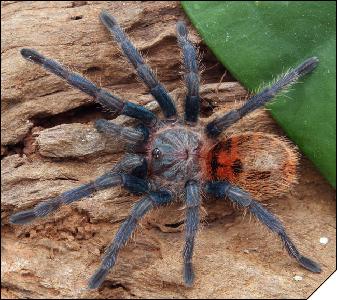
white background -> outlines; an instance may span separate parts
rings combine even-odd
[[[337,272],[334,272],[330,277],[312,296],[307,299],[311,300],[325,300],[336,299],[337,293]]]

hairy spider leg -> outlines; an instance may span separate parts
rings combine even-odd
[[[136,70],[139,76],[150,90],[150,92],[159,104],[166,118],[171,119],[176,119],[177,112],[174,103],[169,94],[162,84],[159,81],[156,77],[154,73],[149,66],[145,64],[144,60],[141,55],[136,48],[131,42],[125,33],[118,24],[114,17],[113,17],[106,11],[102,11],[100,15],[101,20],[110,32],[117,42],[125,55]]]
[[[125,146],[124,149],[125,151],[133,153],[137,153],[146,151],[146,143],[148,139],[150,134],[150,129],[143,124],[139,124],[136,128],[126,127],[116,124],[104,119],[100,119],[95,122],[95,127],[98,131],[106,136],[116,138],[122,141],[124,141],[123,145]]]
[[[185,235],[185,245],[183,250],[184,268],[184,281],[187,286],[192,286],[194,279],[194,275],[192,263],[192,259],[194,247],[195,238],[197,233],[200,220],[199,213],[201,201],[200,190],[200,184],[193,180],[186,182],[185,193],[186,214]]]
[[[223,198],[227,197],[231,201],[236,204],[244,208],[246,208],[263,224],[273,232],[277,234],[280,238],[289,255],[296,259],[299,264],[306,269],[312,272],[316,273],[320,273],[321,269],[319,265],[315,262],[308,258],[300,254],[296,247],[287,235],[284,227],[277,217],[275,216],[251,197],[248,193],[241,189],[227,182],[223,181],[216,181],[212,182],[208,182],[206,185],[206,191],[210,194],[218,198]]]
[[[231,110],[223,116],[214,120],[206,125],[205,131],[208,136],[212,138],[215,138],[222,133],[221,132],[225,130],[243,117],[249,113],[262,106],[273,99],[280,91],[284,90],[292,84],[296,82],[299,78],[313,71],[317,66],[319,61],[317,57],[313,57],[308,59],[301,64],[297,67],[291,70],[285,74],[271,86],[264,89],[259,93],[249,99],[243,106],[238,109]]]
[[[165,205],[171,202],[173,198],[171,194],[167,191],[163,190],[161,191],[151,192],[142,199],[136,202],[129,216],[122,224],[118,230],[113,241],[106,251],[104,258],[101,265],[94,275],[93,275],[89,281],[88,286],[91,290],[99,287],[102,283],[107,275],[109,271],[115,264],[118,254],[120,250],[126,243],[135,229],[140,219],[148,212],[152,209],[159,206]]]
[[[188,33],[186,25],[182,20],[177,23],[177,36],[179,45],[182,49],[183,55],[183,59],[186,71],[185,76],[185,80],[187,88],[187,94],[185,98],[185,121],[189,124],[193,124],[198,121],[199,109],[200,105],[199,88],[199,77],[198,68],[197,53],[195,48],[191,42],[188,38]]]
[[[120,161],[112,170],[99,177],[94,181],[80,186],[65,192],[56,197],[40,203],[36,205],[33,209],[22,211],[15,214],[10,217],[10,222],[13,224],[26,224],[31,222],[40,217],[43,217],[57,210],[63,204],[67,205],[79,200],[84,197],[86,197],[97,191],[120,185],[122,186],[131,192],[137,194],[148,192],[150,187],[148,181],[142,178],[136,177],[140,172],[144,173],[144,163],[145,159],[139,156],[133,155],[128,155]],[[124,171],[131,171],[131,174],[121,173]]]
[[[56,61],[45,57],[33,49],[22,48],[21,51],[21,55],[26,59],[40,65],[50,72],[51,72],[65,80],[72,86],[93,97],[96,102],[105,107],[119,114],[126,115],[141,120],[145,124],[151,126],[155,124],[157,119],[155,114],[141,106],[127,101],[126,102],[111,94],[107,91],[98,87],[93,83],[79,74],[71,72]]]
[[[113,123],[104,119],[100,119],[95,122],[95,127],[97,130],[105,135],[114,137],[118,137],[118,138],[123,140],[129,144],[134,145],[144,142],[147,136],[146,137],[146,132],[141,131],[131,127],[126,127],[116,124]]]

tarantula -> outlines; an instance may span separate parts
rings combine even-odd
[[[99,288],[110,270],[115,264],[118,253],[130,237],[140,219],[153,208],[166,205],[178,200],[183,201],[186,208],[185,235],[185,245],[183,251],[184,270],[183,274],[185,285],[192,286],[194,279],[192,264],[193,249],[200,220],[200,208],[203,194],[218,198],[227,199],[238,206],[246,209],[268,228],[278,235],[287,251],[303,267],[316,274],[321,271],[320,266],[312,260],[301,255],[287,234],[281,222],[255,199],[254,194],[258,193],[276,195],[286,192],[291,184],[296,181],[296,172],[297,156],[295,150],[285,140],[274,135],[250,132],[221,137],[221,133],[246,115],[272,100],[275,95],[295,82],[300,77],[314,70],[318,63],[318,59],[314,57],[308,59],[282,76],[274,83],[246,101],[240,108],[234,109],[206,124],[198,120],[199,110],[199,75],[196,49],[188,38],[186,25],[181,20],[177,24],[177,38],[183,54],[187,92],[185,99],[185,110],[184,119],[178,116],[173,100],[113,17],[104,10],[100,16],[101,20],[113,36],[126,56],[159,104],[165,118],[161,120],[155,114],[141,106],[120,99],[81,76],[68,70],[54,60],[45,57],[34,50],[25,48],[20,51],[24,58],[37,64],[65,80],[74,87],[91,96],[101,105],[119,114],[129,116],[139,120],[139,125],[135,128],[120,126],[103,119],[96,121],[95,126],[98,131],[108,136],[117,136],[128,145],[129,152],[111,170],[94,181],[65,192],[54,198],[38,204],[32,209],[16,213],[9,218],[12,224],[26,224],[39,217],[43,217],[58,209],[63,204],[69,204],[88,196],[96,191],[120,185],[135,194],[146,194],[143,198],[135,203],[128,218],[122,223],[112,243],[107,249],[101,265],[91,278],[88,285],[90,289]]]

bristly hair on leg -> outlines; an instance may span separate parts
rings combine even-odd
[[[27,224],[56,211],[63,205],[68,205],[89,196],[97,191],[121,185],[130,191],[142,192],[147,190],[149,186],[148,183],[141,179],[137,179],[133,176],[128,175],[132,170],[136,170],[144,166],[144,158],[135,154],[130,154],[125,156],[116,164],[114,168],[93,181],[67,191],[58,196],[37,204],[34,208],[16,213],[10,217],[10,222],[13,224]]]
[[[319,61],[317,57],[313,57],[308,59],[298,66],[292,69],[287,73],[281,76],[279,80],[275,82],[271,86],[264,89],[259,93],[252,97],[240,108],[229,112],[223,116],[208,123],[205,129],[206,134],[211,138],[215,138],[221,134],[225,130],[233,124],[249,113],[261,107],[271,100],[281,91],[291,85],[298,80],[298,78],[303,76],[313,71],[317,66]]]
[[[283,71],[278,75],[274,77],[271,81],[267,82],[263,82],[255,89],[251,91],[250,92],[252,98],[253,96],[263,92],[263,90],[268,89],[270,89],[278,83],[285,75],[285,74],[289,74],[293,68],[289,68],[284,71]],[[273,98],[268,101],[268,103],[272,103],[276,101],[280,98],[283,97],[287,97],[288,99],[292,99],[287,95],[290,91],[294,90],[294,84],[300,84],[304,82],[299,81],[299,76],[295,77],[293,81],[292,81],[287,85],[283,88],[278,91]]]
[[[198,182],[191,180],[186,183],[185,192],[186,215],[185,238],[185,244],[183,252],[184,264],[184,281],[187,286],[192,286],[194,279],[194,275],[192,263],[192,258],[194,249],[195,239],[198,229],[200,221],[200,206],[201,202],[200,191],[200,187]]]
[[[247,209],[264,225],[273,232],[278,235],[287,251],[290,256],[296,259],[301,266],[314,273],[321,273],[321,268],[317,263],[306,257],[301,254],[288,236],[286,232],[284,227],[278,218],[251,197],[250,194],[238,187],[233,185],[228,182],[222,181],[215,181],[207,183],[206,188],[207,192],[213,195],[218,198],[226,198],[233,202],[237,203],[242,207]]]
[[[151,192],[146,196],[142,199],[137,202],[133,207],[128,217],[122,224],[118,230],[113,241],[106,251],[101,265],[96,272],[90,279],[88,285],[89,288],[92,289],[98,288],[102,283],[107,275],[110,269],[115,265],[119,251],[124,247],[126,243],[135,229],[138,224],[140,219],[144,217],[150,210],[156,207],[169,204],[172,200],[172,195],[168,192],[163,190],[156,192]]]
[[[143,58],[135,46],[133,45],[128,37],[123,30],[119,25],[114,17],[105,10],[101,12],[100,17],[102,22],[110,32],[117,42],[125,55],[136,70],[138,75],[143,81],[149,89],[151,93],[156,100],[160,106],[164,114],[167,119],[176,119],[177,115],[176,109],[174,103],[169,94],[164,87],[158,80],[153,72],[149,66],[145,64],[145,62]]]
[[[185,98],[185,122],[189,125],[194,125],[198,120],[200,105],[199,87],[200,81],[199,77],[198,62],[197,52],[191,41],[188,38],[188,33],[186,25],[182,20],[177,23],[177,34],[178,42],[182,50],[183,54],[183,60],[185,67],[185,79],[187,90],[187,94]]]
[[[98,87],[92,82],[77,73],[74,73],[60,64],[56,61],[45,57],[33,49],[23,48],[21,50],[21,54],[24,58],[41,66],[50,72],[65,80],[69,84],[83,92],[94,98],[94,100],[104,107],[106,107],[117,113],[129,116],[140,120],[149,126],[153,126],[156,122],[157,118],[152,112],[143,107],[128,101],[124,101],[111,94],[107,91]]]

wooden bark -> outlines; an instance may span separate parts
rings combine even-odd
[[[303,252],[320,263],[323,268],[322,274],[312,274],[301,268],[288,257],[277,238],[261,226],[223,202],[211,201],[205,205],[206,213],[195,250],[194,261],[196,280],[193,288],[185,288],[182,281],[183,214],[179,205],[156,210],[145,219],[133,238],[121,252],[116,266],[99,290],[88,291],[85,283],[98,266],[105,248],[111,241],[118,227],[137,198],[118,188],[102,191],[71,206],[63,207],[55,214],[27,226],[10,226],[7,217],[14,212],[31,207],[68,189],[89,181],[110,169],[121,156],[122,150],[118,141],[105,139],[93,127],[94,119],[105,117],[121,124],[132,124],[132,120],[105,112],[86,95],[72,88],[59,78],[24,60],[19,52],[22,47],[34,48],[47,56],[54,58],[125,99],[142,104],[158,113],[158,107],[121,54],[97,16],[103,8],[109,10],[126,30],[178,103],[180,110],[184,92],[180,74],[181,59],[175,36],[175,24],[178,19],[187,19],[178,2],[115,2],[65,1],[27,2],[5,1],[2,5],[2,112],[1,135],[2,173],[2,239],[1,274],[3,298],[287,298],[307,298],[335,269],[335,192],[306,159],[302,159],[299,168],[299,184],[284,197],[266,202],[270,209],[282,218],[290,234]],[[223,108],[228,109],[247,97],[247,93],[228,73],[220,84],[220,79],[225,72],[188,22],[192,39],[203,53],[202,118],[211,118]],[[238,124],[236,128],[283,134],[266,112],[260,111]],[[322,245],[319,241],[322,236],[330,238],[328,244]],[[301,281],[294,280],[294,275],[303,276]]]

